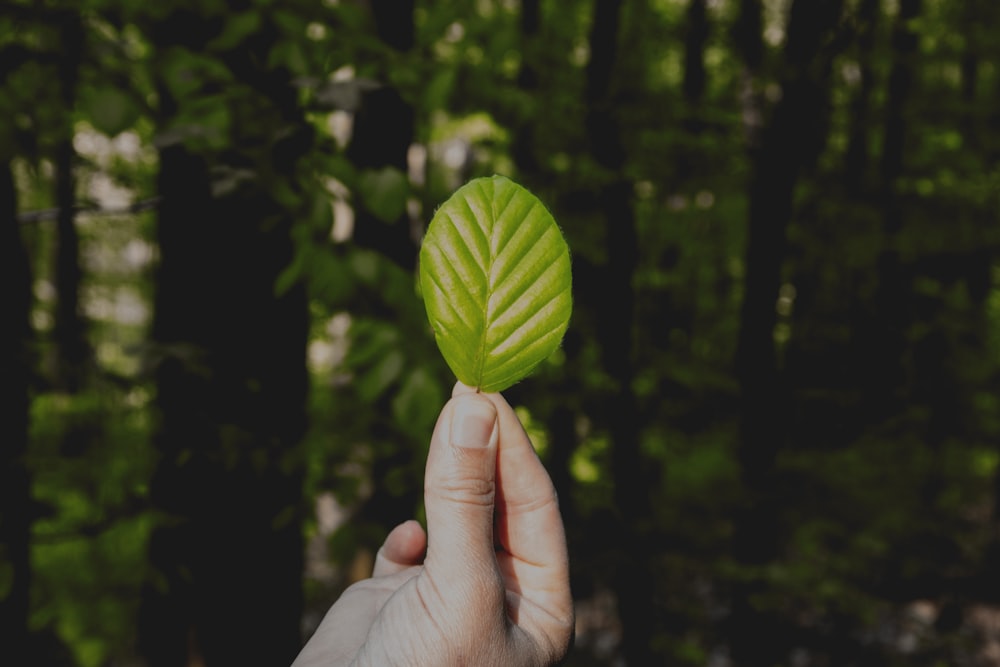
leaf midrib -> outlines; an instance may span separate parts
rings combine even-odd
[[[548,349],[565,328],[565,316],[571,300],[564,300],[565,281],[553,272],[565,271],[565,243],[546,208],[534,197],[520,198],[524,189],[503,177],[480,180],[461,197],[455,197],[453,206],[439,211],[441,227],[434,237],[452,252],[435,252],[427,258],[439,267],[428,274],[437,302],[434,308],[445,327],[438,333],[439,345],[453,368],[460,369],[463,365],[471,371],[467,381],[479,391],[501,391],[514,380],[530,372],[541,360],[538,350]],[[550,234],[553,230],[561,244],[551,242]],[[557,321],[543,326],[553,315]],[[479,335],[478,344],[468,334]],[[538,246],[548,240],[543,252]]]

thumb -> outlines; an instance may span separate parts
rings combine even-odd
[[[464,394],[452,398],[444,407],[432,437],[425,475],[425,505],[428,531],[428,546],[425,564],[428,568],[454,571],[455,567],[472,566],[495,562],[493,525],[496,482],[496,464],[499,428],[496,408],[486,397],[476,394]]]

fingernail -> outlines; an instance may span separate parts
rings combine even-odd
[[[479,400],[472,396],[455,402],[450,431],[450,439],[453,446],[469,448],[484,448],[489,446],[496,433],[497,419],[495,408],[485,400]]]

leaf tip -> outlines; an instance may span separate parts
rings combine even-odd
[[[481,392],[502,391],[527,376],[559,346],[572,310],[571,273],[568,245],[552,215],[536,196],[504,175],[497,174],[468,181],[435,211],[420,250],[420,278],[425,305],[440,351],[457,378]],[[566,307],[550,308],[549,303],[562,302]]]

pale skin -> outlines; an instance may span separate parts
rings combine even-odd
[[[574,623],[565,535],[554,488],[514,411],[500,394],[481,394],[459,382],[440,415],[432,437],[425,474],[426,533],[417,521],[407,521],[391,531],[377,554],[373,576],[348,588],[328,613],[292,667],[369,666],[373,667],[414,666],[524,667],[554,665],[568,650]]]

